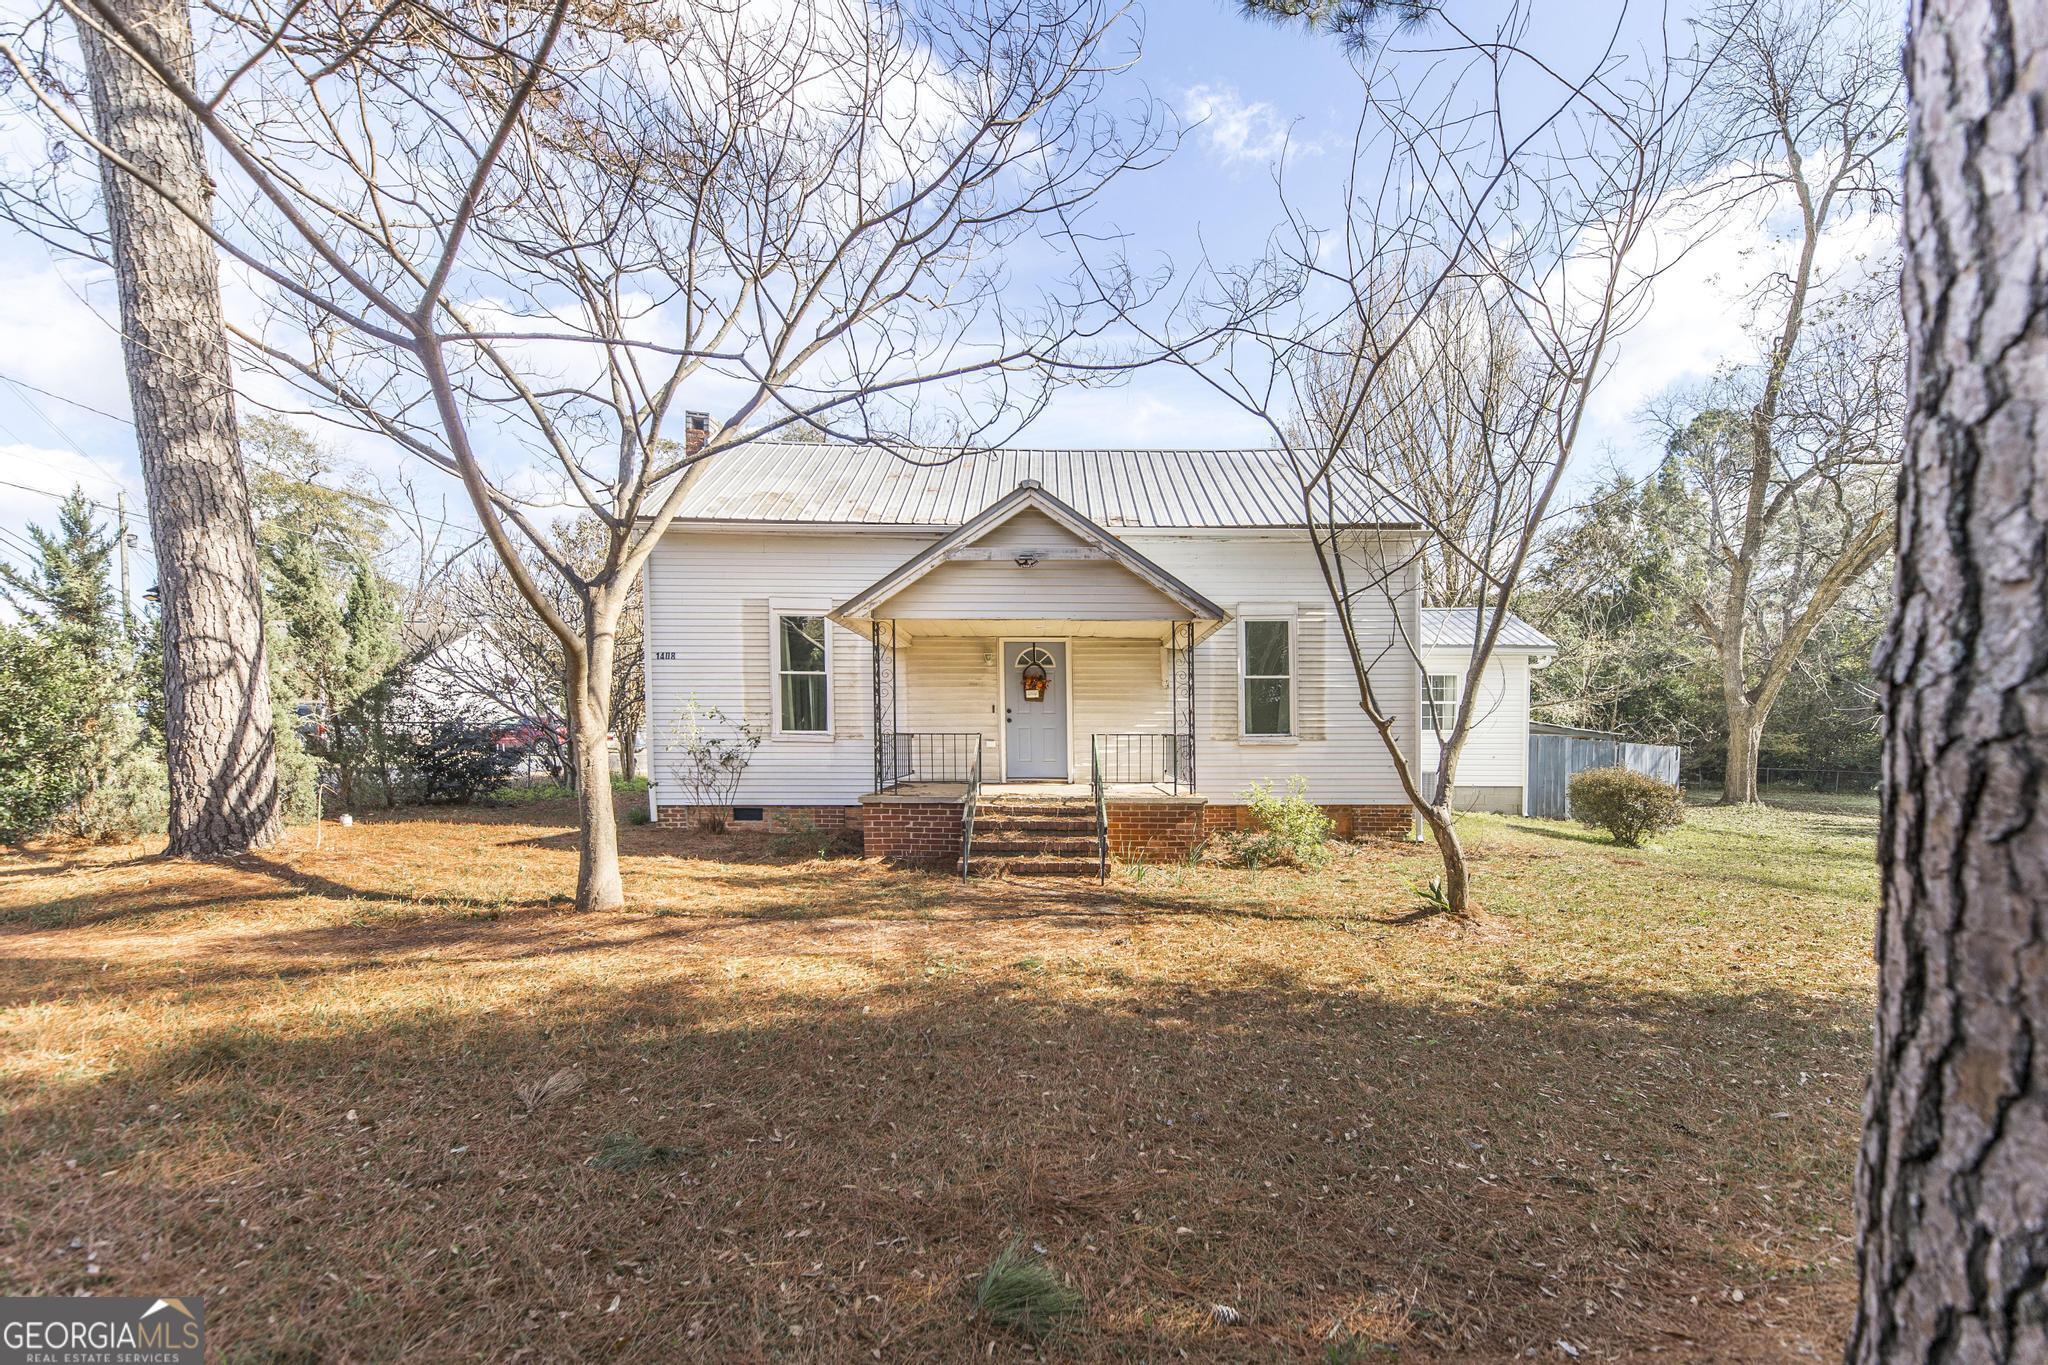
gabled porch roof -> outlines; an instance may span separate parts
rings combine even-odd
[[[875,620],[895,617],[889,607],[913,586],[947,565],[1011,561],[1026,569],[1043,560],[1099,562],[1112,565],[1149,589],[1158,608],[1140,620],[1122,616],[1111,618],[1129,627],[1167,623],[1190,623],[1199,640],[1228,620],[1228,613],[1179,578],[1051,494],[1035,480],[1028,480],[947,535],[914,555],[831,611],[832,620],[859,632]],[[1065,543],[1027,548],[990,548],[979,543],[999,528],[1030,511],[1044,516],[1070,537]],[[986,623],[992,630],[1006,622],[1045,622],[1047,614],[1028,580],[1021,580],[1000,605],[984,604],[968,618]],[[1070,608],[1054,619],[1092,619]]]

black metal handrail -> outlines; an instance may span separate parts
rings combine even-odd
[[[1098,849],[1098,878],[1101,883],[1107,883],[1107,827],[1106,804],[1101,742],[1101,736],[1091,736],[1091,788],[1095,806]]]
[[[961,876],[964,881],[969,876],[969,864],[973,839],[976,809],[982,782],[982,753],[978,747],[972,761],[962,816],[963,830],[963,842],[960,863]]]
[[[968,782],[970,771],[978,765],[984,742],[981,732],[895,732],[891,735],[888,772],[881,790],[891,790],[912,782]]]
[[[1100,750],[1105,782],[1111,784],[1154,784],[1167,787],[1176,794],[1193,788],[1189,758],[1192,745],[1189,737],[1175,733],[1098,733],[1093,736],[1094,745]]]

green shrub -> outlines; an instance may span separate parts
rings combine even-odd
[[[1311,869],[1322,865],[1328,858],[1327,842],[1334,826],[1323,810],[1308,799],[1305,779],[1298,775],[1291,779],[1284,793],[1276,792],[1270,784],[1255,783],[1243,794],[1254,827],[1232,833],[1230,843],[1235,860],[1249,869],[1281,864]]]
[[[76,799],[91,752],[88,731],[94,711],[92,679],[73,651],[4,622],[0,622],[0,840],[14,841],[45,830],[59,812]]]
[[[1007,1245],[995,1258],[977,1285],[973,1303],[978,1313],[1033,1340],[1041,1339],[1067,1319],[1080,1313],[1083,1305],[1081,1295],[1020,1238]]]
[[[1645,839],[1684,823],[1686,811],[1681,789],[1650,776],[1621,767],[1604,767],[1583,770],[1570,777],[1569,800],[1574,817],[1587,827],[1605,829],[1618,844],[1639,848]]]
[[[168,826],[168,775],[164,760],[141,739],[139,722],[132,743],[115,755],[80,800],[70,822],[79,836],[107,840],[127,836],[164,833]]]
[[[484,726],[460,713],[434,717],[410,747],[406,765],[410,782],[420,801],[470,804],[498,794],[525,756],[517,746],[506,743],[502,727]]]

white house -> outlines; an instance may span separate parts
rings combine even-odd
[[[1519,617],[1509,615],[1503,622],[1473,704],[1475,709],[1457,769],[1454,802],[1461,809],[1526,815],[1531,675],[1554,659],[1558,645]],[[1426,788],[1433,783],[1442,736],[1449,734],[1471,668],[1477,611],[1424,606],[1420,616],[1425,695],[1423,762]]]
[[[1365,720],[1323,575],[1301,529],[1295,478],[1278,451],[999,450],[913,461],[882,450],[840,445],[758,444],[722,455],[698,469],[675,522],[649,560],[644,583],[652,815],[666,825],[690,819],[688,760],[676,737],[688,713],[743,717],[764,735],[734,794],[735,819],[774,820],[797,811],[824,826],[859,826],[870,855],[956,861],[972,829],[974,854],[1092,867],[1102,841],[1120,856],[1173,857],[1241,819],[1246,788],[1299,775],[1345,833],[1406,833],[1412,816],[1379,737]],[[1419,639],[1420,605],[1407,567],[1354,613],[1378,694],[1399,718],[1397,741],[1419,758],[1422,672],[1398,641]],[[1375,523],[1356,530],[1383,563],[1412,565],[1418,527]]]

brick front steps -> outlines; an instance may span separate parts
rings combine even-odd
[[[1014,791],[996,796],[985,795],[977,802],[970,870],[974,874],[1050,876],[1096,876],[1098,869],[1094,803],[1088,796],[1018,795]],[[1205,840],[1249,824],[1249,813],[1242,805],[1210,803],[1200,796],[1128,793],[1109,795],[1106,805],[1109,857],[1118,862],[1171,863],[1187,859]],[[959,871],[964,805],[959,798],[871,795],[864,798],[859,822],[868,856]],[[1413,819],[1405,805],[1335,805],[1322,807],[1332,818],[1339,838],[1406,837]]]
[[[1061,876],[1097,876],[1100,868],[1094,803],[1088,798],[982,798],[976,802],[969,872],[976,875]]]

